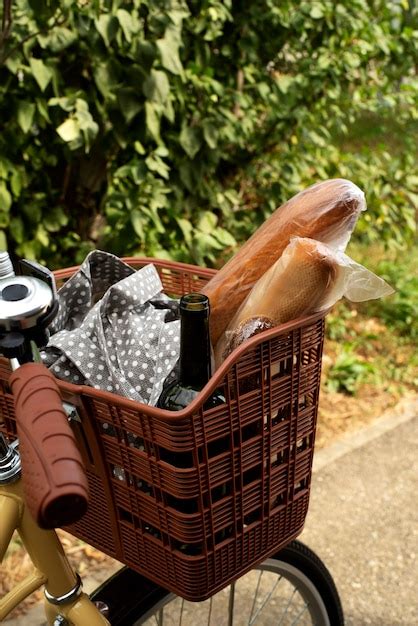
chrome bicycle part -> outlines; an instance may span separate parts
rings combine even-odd
[[[67,402],[63,402],[63,406],[68,418],[69,423],[70,422],[77,422],[81,423],[81,418],[76,407],[70,403]]]
[[[58,301],[54,276],[52,272],[32,261],[20,260],[18,264],[17,275],[0,277],[0,353],[7,358],[20,364],[33,361],[40,361],[39,348],[43,347],[48,343],[49,337],[48,327],[58,312]]]
[[[0,279],[0,327],[3,332],[16,331],[20,331],[32,328],[37,324],[39,318],[47,312],[54,302],[54,294],[50,287],[44,282],[38,278],[25,276],[10,276],[12,277]]]
[[[0,278],[6,278],[15,275],[14,269],[11,260],[7,251],[2,251],[0,254]]]
[[[81,595],[82,591],[82,582],[80,576],[76,573],[77,582],[73,589],[67,593],[57,597],[49,593],[45,587],[44,593],[45,597],[51,604],[59,606],[65,604],[70,603],[75,600]]]
[[[17,449],[18,445],[18,441],[15,441],[11,444],[9,444],[3,434],[0,431],[0,484],[4,485],[14,482],[19,478],[21,471],[21,462],[19,453]]]
[[[101,601],[95,601],[94,604],[98,610],[104,617],[109,618],[110,610],[109,606],[105,603]]]

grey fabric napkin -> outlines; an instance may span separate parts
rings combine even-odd
[[[58,292],[59,310],[52,326],[50,340],[42,355],[43,361],[58,378],[78,384],[85,384],[121,395],[143,403],[155,405],[161,392],[165,378],[172,370],[178,358],[179,346],[180,324],[178,320],[165,322],[167,310],[160,308],[166,300],[168,308],[173,301],[162,292],[163,287],[155,266],[151,264],[135,271],[116,256],[102,251],[93,251],[87,257],[79,269],[63,286]],[[153,307],[152,298],[158,298],[159,308]]]

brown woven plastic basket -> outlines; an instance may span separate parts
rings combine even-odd
[[[87,469],[91,498],[89,510],[82,520],[68,529],[71,533],[136,570],[166,588],[190,600],[204,600],[301,533],[308,507],[320,380],[325,316],[315,315],[265,332],[253,338],[232,353],[198,396],[185,410],[173,413],[137,403],[110,393],[58,381],[64,400],[76,406],[80,420],[72,422]],[[215,271],[153,259],[124,259],[136,268],[153,261],[160,274],[166,293],[175,296],[200,289]],[[15,438],[13,400],[7,383],[10,373],[8,362],[2,358],[0,365],[0,429]],[[221,388],[228,402],[209,410],[202,410],[205,399],[217,388]],[[58,284],[70,276],[77,268],[55,272]]]

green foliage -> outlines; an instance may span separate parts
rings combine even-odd
[[[0,6],[0,234],[14,253],[46,261],[51,267],[78,263],[93,246],[123,254],[144,254],[210,264],[232,252],[237,241],[242,241],[284,200],[316,180],[334,176],[347,176],[365,189],[370,207],[358,230],[364,240],[383,239],[401,246],[411,240],[418,206],[418,182],[414,169],[416,144],[407,132],[395,155],[390,146],[345,149],[366,115],[379,120],[397,120],[397,128],[416,130],[418,92],[416,75],[418,42],[417,9],[412,1],[318,0],[314,2],[219,0],[47,0],[17,0]]]
[[[342,341],[347,339],[347,333],[350,333],[348,323],[352,317],[352,311],[347,306],[343,300],[337,305],[334,308],[327,316],[326,333],[328,338],[334,341]]]
[[[361,358],[355,351],[355,345],[348,343],[343,345],[342,349],[337,356],[335,361],[328,371],[326,386],[330,391],[341,392],[348,394],[353,395],[361,384],[367,380],[376,370],[375,366],[371,363]]]
[[[413,342],[418,340],[418,275],[417,271],[418,253],[411,253],[412,258],[395,264],[390,260],[383,260],[378,263],[376,270],[385,280],[396,286],[396,293],[389,299],[384,299],[378,302],[371,302],[364,306],[369,315],[377,315],[388,328],[402,337],[407,337]]]
[[[328,389],[352,393],[357,392],[362,384],[372,382],[374,387],[388,391],[399,398],[408,388],[416,393],[418,386],[418,357],[416,348],[418,336],[418,249],[415,244],[407,253],[397,249],[386,250],[382,244],[367,245],[363,243],[351,243],[349,249],[350,255],[380,275],[397,289],[390,297],[356,304],[341,300],[327,317],[327,339],[325,351],[333,364],[327,374],[327,385]],[[363,365],[373,363],[373,369],[369,371]]]
[[[381,268],[382,274],[386,274],[390,280],[392,276],[393,283],[397,285],[397,290],[391,303],[383,302],[380,308],[380,315],[389,328],[397,331],[402,335],[410,337],[413,340],[418,340],[418,276],[401,277],[396,283],[396,273],[389,267],[382,264]]]

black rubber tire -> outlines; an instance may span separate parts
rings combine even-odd
[[[108,618],[112,626],[132,626],[144,615],[152,611],[153,607],[160,605],[161,601],[170,593],[139,574],[128,568],[123,568],[93,593],[91,597],[92,601],[101,601],[110,607],[110,613]],[[315,588],[322,600],[327,612],[330,626],[344,626],[343,612],[340,599],[332,576],[320,558],[310,549],[299,541],[293,541],[268,560],[281,561],[291,566],[303,574]],[[317,626],[323,626],[320,622]]]
[[[313,551],[300,541],[295,540],[271,558],[284,561],[302,571],[318,590],[326,607],[329,617],[330,622],[332,626],[344,626],[344,620],[343,611],[340,598],[333,578],[326,566],[318,556]]]

